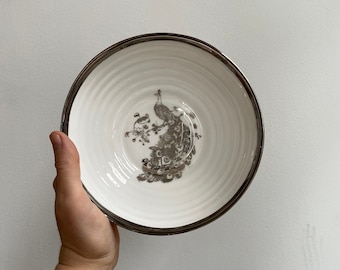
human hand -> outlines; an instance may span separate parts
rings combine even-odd
[[[117,263],[119,252],[119,233],[116,225],[111,223],[99,209],[92,203],[82,185],[80,178],[79,155],[75,146],[68,136],[61,132],[56,131],[51,133],[50,138],[54,151],[57,174],[53,184],[56,193],[55,206],[55,213],[59,232],[62,243],[59,256],[59,262],[56,268],[57,270],[66,269],[98,269],[112,270]]]

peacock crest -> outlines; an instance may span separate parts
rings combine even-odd
[[[137,176],[138,181],[157,182],[161,181],[165,183],[181,178],[183,171],[187,165],[190,165],[193,156],[196,152],[194,143],[195,139],[199,139],[202,137],[197,132],[197,124],[195,123],[196,115],[192,112],[187,112],[181,108],[174,106],[172,110],[162,103],[161,89],[154,94],[157,98],[154,108],[155,115],[163,122],[159,125],[156,120],[153,124],[148,113],[142,115],[138,112],[134,114],[135,120],[133,125],[133,129],[125,133],[125,137],[132,137],[132,142],[138,142],[144,145],[150,143],[150,135],[154,134],[159,137],[156,144],[148,148],[151,150],[150,156],[142,160],[142,167],[143,173]]]

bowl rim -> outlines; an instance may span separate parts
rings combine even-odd
[[[222,62],[238,79],[245,89],[252,104],[254,111],[256,122],[258,140],[252,164],[248,173],[241,186],[228,202],[219,209],[208,216],[195,222],[182,226],[166,228],[160,228],[150,227],[134,223],[118,216],[111,212],[100,204],[90,193],[83,184],[83,186],[93,203],[106,215],[109,220],[126,229],[140,233],[152,235],[170,235],[183,233],[197,229],[212,222],[220,217],[232,208],[245,192],[254,178],[259,166],[262,157],[264,144],[264,127],[260,108],[254,93],[247,79],[236,65],[224,54],[216,48],[206,42],[194,37],[186,35],[174,33],[157,32],[155,33],[142,34],[125,39],[110,46],[99,53],[86,64],[74,81],[69,91],[65,101],[61,117],[60,130],[68,135],[69,119],[73,103],[81,86],[89,75],[99,64],[112,55],[121,50],[127,47],[144,42],[157,41],[157,40],[182,42],[199,48],[207,52]]]

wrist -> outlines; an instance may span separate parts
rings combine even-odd
[[[59,261],[59,262],[56,267],[55,270],[93,270],[113,270],[115,265],[110,259],[105,257],[99,258],[89,258],[85,257],[70,249],[66,248],[62,246],[60,250]]]
[[[59,263],[56,267],[55,270],[112,270],[115,268],[111,268],[99,266],[93,264],[89,265],[89,264],[81,266],[72,266],[64,265]]]

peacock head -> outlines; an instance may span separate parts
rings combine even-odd
[[[161,97],[161,89],[158,89],[156,93],[154,95],[158,97]]]

